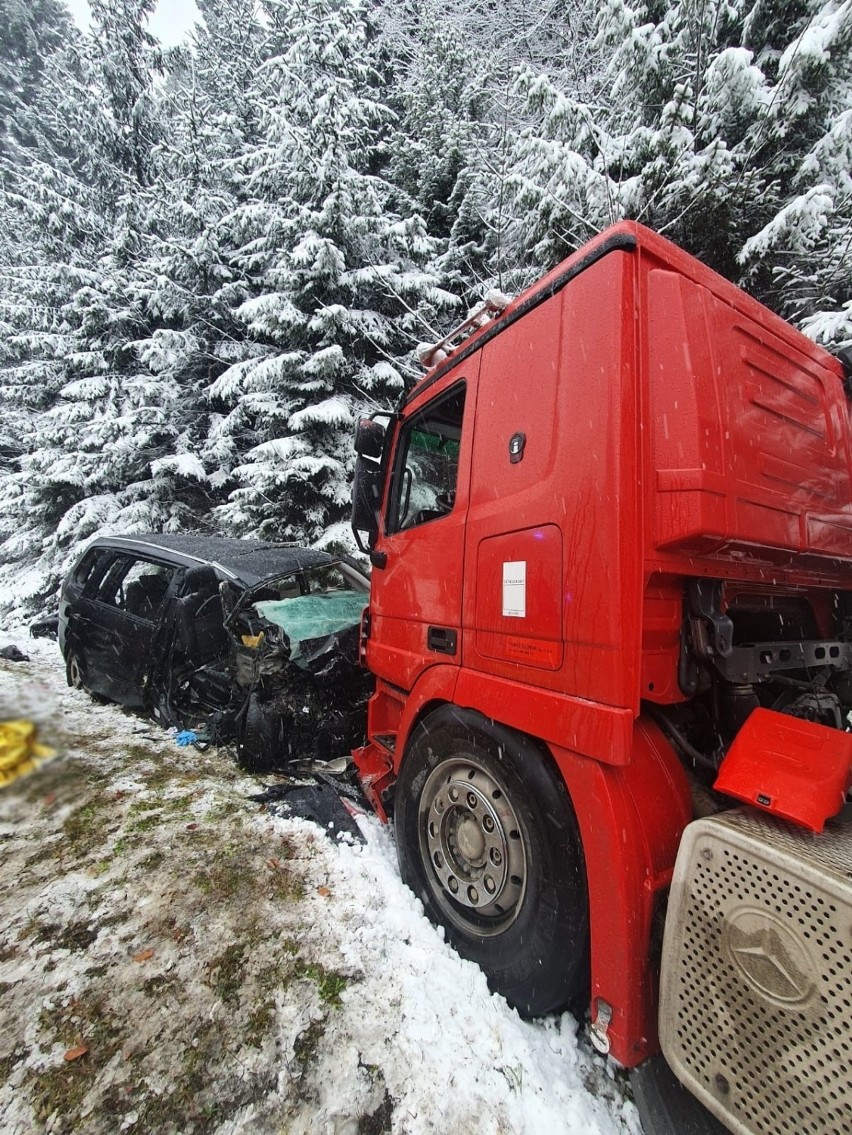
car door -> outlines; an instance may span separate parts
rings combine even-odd
[[[91,619],[91,597],[96,591],[105,572],[113,560],[114,552],[102,546],[96,546],[87,551],[64,580],[60,598],[58,628],[59,646],[67,660],[73,654],[84,662],[84,644],[88,635],[88,629]]]
[[[91,690],[129,707],[142,707],[145,703],[158,631],[167,596],[172,587],[175,568],[159,562],[122,553],[117,555],[94,592],[85,602],[85,631],[80,640],[80,651],[86,684]]]

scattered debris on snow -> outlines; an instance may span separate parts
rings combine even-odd
[[[225,751],[183,749],[153,724],[67,688],[56,643],[37,639],[29,663],[0,662],[0,719],[27,717],[39,723],[41,738],[65,754],[0,792],[0,1127],[7,1135],[126,1132],[319,1135],[565,1133],[639,1135],[639,1121],[622,1079],[578,1037],[572,1017],[529,1024],[489,992],[482,972],[449,949],[399,879],[391,836],[373,817],[358,817],[359,839],[344,828],[326,835],[314,822],[275,814],[278,804],[252,801],[265,786],[240,772]]]

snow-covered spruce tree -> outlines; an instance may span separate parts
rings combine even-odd
[[[533,122],[519,135],[513,168],[519,233],[539,266],[547,267],[598,230],[622,216],[634,217],[667,234],[728,275],[736,275],[736,253],[749,229],[745,219],[731,216],[729,195],[738,175],[735,155],[747,152],[746,135],[764,94],[764,81],[746,53],[731,46],[737,40],[736,9],[720,0],[705,4],[687,0],[631,7],[623,0],[611,0],[598,18],[596,76],[581,89],[567,89],[550,78],[527,71],[519,77],[518,91],[526,97]],[[756,190],[751,176],[744,201]],[[735,229],[745,222],[741,236]]]
[[[614,149],[612,139],[594,107],[577,93],[564,92],[553,79],[524,70],[517,75],[513,91],[524,100],[532,122],[520,127],[514,135],[508,179],[511,215],[509,230],[510,255],[517,263],[526,264],[532,277],[557,263],[606,225],[618,219],[622,211],[616,199],[616,189],[606,170],[606,151]]]
[[[237,309],[254,344],[212,385],[211,396],[231,406],[224,429],[251,446],[234,473],[242,481],[220,513],[223,522],[236,532],[330,544],[344,540],[350,495],[351,429],[355,408],[385,404],[404,387],[404,357],[422,333],[420,319],[450,300],[419,267],[434,249],[418,216],[403,218],[390,209],[391,187],[381,175],[389,112],[379,100],[367,8],[358,0],[267,0],[277,51],[260,70],[264,140],[245,155],[245,199],[232,218],[242,246],[236,261],[256,293]]]
[[[4,388],[21,404],[21,391],[36,389],[38,398],[15,465],[0,486],[3,575],[15,579],[18,596],[35,602],[52,591],[72,551],[84,538],[108,525],[119,527],[167,523],[175,509],[170,499],[157,498],[151,475],[152,461],[170,450],[181,407],[178,395],[141,368],[132,343],[145,331],[144,315],[134,303],[133,270],[147,221],[138,197],[153,180],[152,152],[157,130],[152,98],[151,65],[156,62],[156,48],[145,27],[154,1],[94,0],[93,29],[80,50],[54,56],[42,82],[43,126],[26,152],[32,163],[17,162],[9,194],[27,228],[32,256],[14,269],[15,359],[7,359]],[[21,580],[22,566],[36,557],[39,563]]]
[[[7,391],[10,386],[34,385],[16,381],[24,376],[14,374],[14,364],[23,347],[14,341],[19,327],[29,328],[38,302],[33,293],[32,267],[35,240],[44,228],[45,202],[30,202],[28,190],[34,173],[32,166],[40,164],[46,146],[37,144],[50,130],[50,121],[45,122],[42,75],[72,29],[66,10],[57,0],[39,0],[31,5],[20,0],[0,0],[0,274],[0,407],[0,465],[19,454],[22,426],[16,397]],[[55,197],[47,207],[55,208],[58,202]],[[38,169],[34,179],[39,183]]]
[[[46,59],[61,47],[71,34],[71,23],[66,7],[58,0],[0,0],[0,154],[8,148],[7,137],[27,138],[27,121],[26,108],[31,107],[37,98]]]
[[[19,567],[39,555],[43,538],[55,521],[55,514],[45,515],[25,469],[29,452],[38,444],[41,416],[52,407],[67,376],[67,359],[74,347],[71,329],[60,314],[63,306],[91,276],[89,266],[105,234],[102,200],[97,189],[94,117],[76,36],[62,13],[57,23],[49,6],[36,6],[29,12],[32,37],[36,43],[61,42],[64,30],[69,32],[68,42],[40,59],[37,84],[29,86],[27,97],[18,97],[0,157],[0,328],[0,552],[0,564],[8,564],[3,583],[19,575]],[[31,26],[37,18],[47,21],[47,28]]]
[[[242,438],[222,428],[223,414],[209,396],[209,388],[226,368],[252,351],[243,322],[235,317],[235,310],[250,294],[249,280],[238,260],[233,218],[245,197],[241,172],[245,152],[261,143],[259,70],[269,51],[269,33],[256,0],[202,0],[193,49],[171,53],[169,74],[158,95],[163,128],[155,152],[156,179],[138,195],[147,219],[129,286],[134,305],[144,319],[144,330],[131,345],[141,366],[165,388],[180,393],[168,449],[150,462],[152,499],[175,503],[166,523],[204,530],[212,526],[211,509],[222,502],[233,483],[232,471],[242,452]]]
[[[828,302],[835,315],[819,320],[819,332],[837,337],[848,295],[838,283],[838,256],[845,257],[849,195],[844,170],[851,77],[849,61],[850,5],[801,1],[781,4],[686,0],[630,6],[623,0],[610,0],[599,19],[597,45],[606,55],[601,68],[609,88],[581,98],[548,77],[528,72],[519,81],[534,120],[519,136],[514,165],[519,233],[539,266],[547,267],[598,228],[621,216],[634,217],[664,233],[786,314],[804,320]]]
[[[756,60],[773,76],[772,94],[755,132],[753,148],[763,156],[767,177],[773,181],[775,214],[743,245],[739,255],[749,285],[784,315],[800,323],[806,332],[827,345],[852,345],[852,37],[852,2],[805,5],[794,24],[783,51],[770,54],[767,15],[757,9],[745,28],[747,42],[754,47]]]
[[[771,239],[753,244],[752,237],[767,227],[786,236],[776,250],[802,245],[813,253],[813,229],[801,243],[796,231],[821,209],[809,209],[802,198],[821,183],[818,154],[835,130],[837,117],[849,108],[851,84],[852,6],[828,0],[796,0],[792,3],[746,3],[699,6],[692,0],[668,8],[649,28],[637,28],[647,15],[641,9],[626,23],[622,14],[605,31],[619,43],[613,64],[628,63],[626,43],[643,45],[623,72],[626,87],[642,94],[642,131],[632,134],[634,154],[640,158],[643,186],[639,200],[624,200],[626,210],[667,233],[785,314],[803,316],[773,284]],[[792,223],[776,223],[778,215],[787,216]],[[748,261],[747,276],[740,268]]]
[[[446,220],[445,249],[436,265],[470,303],[493,284],[515,292],[536,275],[552,250],[541,249],[538,258],[529,256],[526,202],[513,210],[514,168],[522,158],[514,144],[527,128],[540,125],[540,108],[532,106],[517,79],[524,72],[577,99],[593,93],[597,52],[591,45],[596,6],[584,0],[556,6],[546,0],[512,0],[497,7],[485,0],[466,0],[449,10],[434,0],[415,5],[383,4],[379,13],[385,39],[402,59],[394,68],[396,97],[401,108],[399,130],[414,135],[394,168],[413,193],[419,183],[425,197],[433,190],[440,203],[424,210],[430,222]],[[553,171],[562,192],[561,170]],[[584,234],[595,230],[582,226]]]
[[[399,211],[423,216],[429,235],[436,239],[436,254],[432,267],[446,284],[469,305],[482,297],[485,280],[490,282],[492,262],[499,239],[499,228],[488,223],[493,211],[494,170],[488,168],[494,125],[491,118],[493,108],[487,69],[493,61],[469,47],[456,28],[429,9],[412,21],[403,58],[389,57],[386,64],[389,96],[395,114],[388,140],[389,161],[388,176],[396,190]],[[395,12],[391,26],[400,42],[400,13]],[[387,52],[395,44],[386,34]]]
[[[396,118],[389,137],[390,165],[389,174],[395,186],[406,193],[435,235],[448,237],[454,220],[452,206],[457,179],[462,168],[470,163],[475,142],[471,128],[477,117],[477,99],[482,89],[476,82],[476,62],[453,32],[439,21],[426,17],[420,23],[424,46],[407,61],[397,62],[388,77],[397,83],[393,95]]]
[[[433,40],[437,30],[471,58],[478,60],[477,70],[486,75],[499,75],[507,66],[528,67],[551,76],[571,76],[571,82],[579,82],[588,65],[587,35],[589,14],[597,9],[583,0],[566,0],[557,4],[550,0],[504,0],[499,5],[490,0],[458,0],[450,6],[443,0],[377,0],[374,5],[376,24],[397,66],[404,67],[428,56],[432,52],[445,50]]]

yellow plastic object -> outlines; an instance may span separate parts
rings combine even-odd
[[[55,750],[37,742],[37,728],[32,722],[25,720],[0,721],[0,787],[4,787],[26,773],[33,771],[39,764],[55,755]]]
[[[241,641],[244,646],[248,648],[255,649],[261,644],[264,638],[264,632],[261,632],[256,635],[251,635],[245,634],[241,636]]]

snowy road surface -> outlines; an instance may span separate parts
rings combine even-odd
[[[240,773],[226,752],[183,750],[153,724],[66,688],[56,643],[28,640],[19,629],[0,633],[0,646],[14,641],[31,655],[30,663],[0,662],[0,719],[30,716],[63,755],[0,793],[0,1124],[5,1135],[125,1132],[318,1135],[426,1135],[638,1134],[641,1126],[621,1080],[577,1035],[572,1017],[527,1024],[488,990],[482,973],[448,948],[399,879],[391,836],[370,816],[360,820],[366,843],[334,842],[308,821],[276,818],[248,799],[261,785]]]

